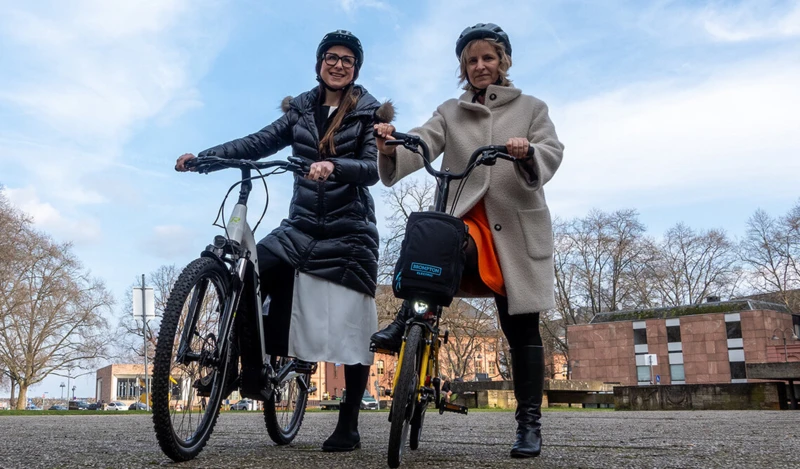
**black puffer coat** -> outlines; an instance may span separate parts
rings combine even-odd
[[[362,87],[355,85],[361,96],[355,109],[346,115],[334,138],[335,156],[322,159],[317,149],[321,138],[315,123],[315,110],[320,103],[318,87],[284,103],[284,115],[260,131],[202,152],[228,158],[257,159],[273,154],[291,144],[293,154],[312,162],[326,160],[334,164],[333,178],[323,182],[311,181],[296,175],[289,217],[260,243],[299,271],[317,276],[371,296],[375,296],[379,239],[374,209],[374,203],[367,187],[378,182],[377,151],[372,126],[379,102]]]

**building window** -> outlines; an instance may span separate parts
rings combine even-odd
[[[681,342],[680,326],[669,326],[665,329],[667,329],[667,338],[669,343]]]
[[[489,362],[488,366],[489,374],[493,375],[496,374],[495,362]]]
[[[647,340],[646,329],[634,329],[634,345],[645,345],[647,344]]]
[[[728,339],[742,339],[741,321],[732,321],[730,322],[726,322],[726,330]]]
[[[378,375],[383,375],[385,371],[385,365],[383,360],[377,360],[376,364],[377,372]]]
[[[649,366],[636,366],[637,374],[637,382],[650,382],[650,376],[651,372]]]
[[[746,373],[745,362],[730,362],[730,366],[731,378],[732,380],[741,379],[746,379]]]
[[[672,381],[685,381],[685,370],[683,364],[677,364],[675,365],[670,365],[670,375]]]
[[[137,378],[117,378],[117,399],[122,400],[135,400],[138,394],[137,383]]]
[[[487,346],[487,350],[491,352],[492,352],[496,351],[496,347],[494,343],[489,343]]]
[[[314,391],[309,394],[312,396],[316,396],[318,388],[317,385],[317,383],[312,381],[311,384],[313,390]]]

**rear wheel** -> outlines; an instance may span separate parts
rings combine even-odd
[[[291,372],[281,383],[275,387],[272,398],[264,402],[264,415],[266,427],[271,438],[277,445],[285,445],[291,443],[296,436],[302,424],[306,408],[310,383],[310,373]],[[280,357],[272,357],[271,361],[273,369],[278,372],[286,365],[290,363],[295,359]]]
[[[406,338],[400,373],[393,394],[391,413],[391,422],[388,457],[388,464],[390,468],[397,468],[400,464],[409,431],[409,423],[413,415],[416,404],[419,385],[419,365],[421,357],[421,348],[423,333],[422,326],[412,325]]]
[[[217,419],[221,402],[227,393],[225,385],[236,371],[236,358],[232,353],[232,330],[226,343],[221,343],[219,338],[223,335],[223,313],[230,298],[229,273],[218,261],[202,257],[189,264],[182,272],[172,289],[160,326],[154,361],[152,397],[153,421],[158,442],[164,453],[176,462],[189,460],[195,457],[207,443]]]

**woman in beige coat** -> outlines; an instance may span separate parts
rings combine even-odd
[[[510,346],[515,394],[518,403],[516,417],[518,424],[516,440],[511,451],[512,457],[535,457],[541,452],[540,419],[544,377],[544,356],[539,327],[539,311],[555,308],[554,295],[553,240],[551,219],[542,187],[553,177],[562,160],[563,145],[559,142],[545,103],[514,88],[507,75],[511,62],[511,45],[507,35],[499,26],[489,23],[466,28],[457,40],[456,47],[465,93],[440,105],[427,123],[408,132],[420,136],[430,148],[433,159],[444,153],[442,167],[458,173],[465,168],[470,155],[479,145],[507,145],[510,154],[520,160],[513,164],[500,161],[495,166],[479,166],[466,182],[454,214],[469,226],[470,240],[464,277],[461,284],[462,296],[495,296],[500,324]],[[421,158],[407,149],[384,145],[395,129],[390,124],[377,124],[380,179],[389,187],[423,166]],[[393,323],[372,336],[374,346],[384,349],[399,350],[408,308],[403,308]],[[524,159],[530,146],[534,151],[532,159]],[[456,192],[451,190],[448,202],[448,211]]]

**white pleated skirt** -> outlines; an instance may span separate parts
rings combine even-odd
[[[373,361],[373,353],[369,351],[370,337],[378,328],[376,303],[373,297],[311,275],[300,273],[294,279],[293,297],[288,346],[289,355],[306,361],[371,365]]]

